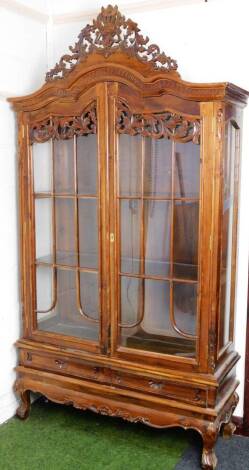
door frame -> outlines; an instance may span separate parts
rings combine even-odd
[[[20,125],[24,126],[20,156],[21,162],[19,175],[20,181],[21,205],[21,222],[22,230],[25,230],[25,235],[22,234],[22,260],[21,267],[23,278],[23,290],[22,297],[24,305],[24,338],[34,339],[36,341],[47,344],[72,348],[82,351],[97,354],[106,355],[108,347],[108,339],[107,334],[109,321],[108,316],[108,307],[105,306],[108,299],[107,294],[108,288],[103,289],[109,271],[107,265],[108,255],[107,236],[106,231],[101,227],[106,227],[108,218],[108,208],[106,204],[106,192],[105,188],[107,177],[107,145],[106,88],[105,83],[98,83],[82,93],[78,100],[71,105],[59,98],[54,102],[45,104],[42,108],[41,122],[48,117],[57,115],[54,111],[54,106],[59,106],[60,111],[59,116],[63,117],[74,116],[80,116],[91,104],[95,103],[98,123],[96,132],[97,144],[99,199],[101,200],[99,231],[99,249],[101,253],[101,259],[99,267],[99,272],[101,287],[101,303],[100,307],[101,317],[99,337],[99,341],[86,340],[76,337],[48,332],[37,328],[37,320],[35,310],[36,295],[35,262],[35,222],[34,199],[32,153],[30,137],[30,128],[37,123],[37,111],[20,114]],[[22,196],[25,190],[26,197]]]
[[[208,360],[209,356],[207,348],[200,348],[201,341],[208,341],[208,335],[210,335],[211,328],[209,315],[203,317],[201,322],[200,313],[202,309],[210,312],[211,295],[207,295],[203,294],[203,299],[198,299],[199,305],[199,313],[197,319],[199,326],[199,343],[197,353],[197,358],[193,359],[172,356],[170,355],[141,351],[117,345],[118,331],[118,318],[116,304],[117,300],[111,296],[112,314],[111,353],[112,357],[140,363],[146,359],[146,362],[155,367],[171,367],[175,365],[182,367],[186,371],[195,373],[197,369],[206,374],[211,367]],[[202,155],[202,165],[201,170],[202,174],[207,174],[208,178],[201,178],[200,205],[200,217],[205,217],[208,221],[205,226],[211,228],[210,218],[213,210],[212,206],[213,196],[212,197],[213,187],[210,183],[210,173],[213,174],[217,165],[219,165],[221,152],[220,147],[217,151],[216,138],[216,132],[213,128],[213,117],[215,108],[219,109],[223,105],[219,102],[215,103],[202,103],[199,112],[195,117],[201,120],[203,127],[202,132],[206,134],[200,145],[200,155]],[[123,100],[133,110],[132,94],[130,95],[118,82],[113,82],[111,91],[111,84],[108,84],[109,88],[109,161],[109,178],[112,183],[110,186],[110,200],[113,204],[116,197],[117,188],[115,182],[117,175],[117,134],[115,127],[116,108],[118,100]],[[214,279],[214,274],[218,270],[211,264],[212,258],[208,257],[209,262],[205,263],[206,253],[213,252],[216,248],[210,249],[210,239],[216,245],[216,237],[212,237],[207,228],[205,235],[199,234],[200,280],[199,278],[200,291],[206,292],[209,288],[206,278]],[[115,243],[110,243],[110,249],[112,252],[111,260],[116,260],[111,265],[112,286],[116,286],[114,296],[117,291],[117,259],[119,255],[118,238],[118,225],[115,207],[110,205],[110,233],[115,235]],[[167,102],[161,104],[167,109]],[[147,101],[147,111],[150,105]],[[135,104],[138,98],[136,94]],[[216,351],[212,351],[213,357]]]

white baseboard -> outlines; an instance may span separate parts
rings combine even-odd
[[[0,424],[4,423],[15,415],[16,410],[18,406],[18,401],[13,392],[10,392],[2,396],[0,396]]]
[[[0,396],[0,425],[4,423],[10,419],[16,414],[16,410],[19,404],[18,398],[15,395],[12,391],[4,395]],[[32,391],[30,396],[31,404],[35,401],[40,397],[40,394],[33,394]]]

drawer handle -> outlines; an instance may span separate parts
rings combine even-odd
[[[100,367],[94,367],[93,369],[94,375],[98,375],[100,372]]]
[[[155,390],[159,390],[163,389],[164,385],[162,382],[156,382],[150,381],[149,384],[150,387]]]
[[[64,367],[66,363],[64,362],[66,361],[59,360],[55,360],[55,364],[61,369]]]
[[[26,356],[26,360],[29,362],[32,362],[32,355],[29,351]]]

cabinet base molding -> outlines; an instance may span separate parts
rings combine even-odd
[[[19,375],[15,385],[15,390],[20,398],[20,405],[17,410],[17,416],[22,419],[26,419],[29,415],[30,407],[30,392],[40,393],[53,402],[72,406],[82,410],[89,410],[100,414],[123,419],[132,423],[142,423],[155,428],[180,427],[184,429],[195,429],[203,438],[203,448],[201,464],[203,469],[212,470],[216,468],[217,463],[214,448],[221,427],[225,438],[231,437],[235,429],[234,425],[231,421],[233,412],[238,402],[238,395],[234,390],[222,407],[218,406],[213,409],[213,416],[206,418],[205,409],[200,407],[199,413],[184,409],[176,411],[173,401],[172,406],[165,404],[165,400],[146,401],[144,395],[134,394],[134,397],[124,395],[124,391],[115,387],[115,394],[110,393],[106,390],[97,394],[96,384],[89,382],[88,386],[84,381],[77,380],[48,373],[44,373],[19,367]]]

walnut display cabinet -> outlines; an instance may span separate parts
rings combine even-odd
[[[53,401],[159,428],[178,426],[197,430],[203,438],[202,469],[214,469],[216,465],[214,447],[220,428],[227,437],[235,431],[231,418],[237,403],[235,366],[239,358],[233,345],[240,140],[242,111],[247,99],[247,92],[229,83],[197,84],[183,81],[177,70],[177,63],[141,34],[137,24],[121,15],[117,7],[102,8],[98,18],[80,32],[78,40],[47,75],[45,84],[37,92],[25,97],[9,99],[18,115],[21,273],[23,320],[23,336],[17,343],[20,353],[15,387],[21,399],[16,415],[26,419],[30,406],[30,391],[39,392]]]

